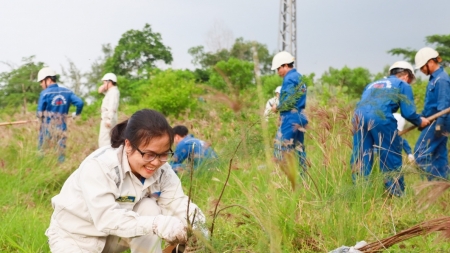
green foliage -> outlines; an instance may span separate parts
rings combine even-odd
[[[271,72],[271,65],[273,54],[270,54],[268,49],[266,45],[256,42],[250,41],[246,41],[241,37],[236,39],[236,40],[230,51],[230,56],[235,58],[247,61],[253,61],[253,54],[252,47],[254,46],[257,52],[260,65],[261,74],[265,74]]]
[[[450,66],[450,34],[446,35],[439,35],[431,35],[426,37],[426,42],[436,49],[443,60],[442,63],[443,66]],[[395,55],[404,56],[405,60],[411,63],[415,63],[415,55],[417,52],[417,50],[409,48],[395,48],[388,51],[391,55]]]
[[[22,109],[26,109],[27,103],[37,103],[40,93],[42,89],[37,81],[37,74],[44,65],[42,62],[34,62],[34,56],[22,59],[23,63],[21,66],[13,69],[9,72],[4,72],[0,74],[0,108],[4,109],[8,107],[14,111],[18,112],[23,105]]]
[[[263,92],[266,97],[270,97],[274,96],[275,93],[274,92],[276,88],[277,87],[282,85],[283,79],[277,74],[273,74],[271,75],[265,75],[261,77],[262,88]]]
[[[220,90],[228,90],[228,92],[238,92],[244,89],[253,83],[254,76],[253,71],[254,66],[252,62],[241,60],[235,58],[231,58],[227,61],[221,61],[216,64],[214,70],[215,70],[211,76],[208,84],[213,87]],[[227,83],[224,78],[225,75],[230,82],[231,88]]]
[[[196,46],[196,47],[189,48],[188,53],[192,55],[193,57],[192,63],[195,65],[199,65],[204,69],[214,66],[216,64],[221,61],[225,61],[229,59],[230,58],[230,54],[228,50],[227,49],[223,49],[215,53],[205,52],[204,50],[204,46]]]
[[[416,104],[416,109],[417,113],[421,113],[424,105],[425,97],[427,89],[428,81],[429,80],[422,80],[421,78],[417,78],[415,82],[411,85],[413,91],[415,106]]]
[[[221,61],[227,61],[231,58],[239,59],[244,61],[253,62],[253,56],[252,47],[255,46],[258,56],[260,65],[261,73],[264,74],[270,72],[271,63],[273,56],[269,51],[266,45],[257,42],[249,41],[245,41],[242,37],[235,39],[235,42],[230,50],[226,49],[222,49],[216,52],[205,52],[204,46],[198,46],[190,48],[187,52],[193,56],[192,64],[196,65],[200,65],[204,69],[214,66]]]
[[[201,94],[202,90],[195,85],[195,75],[191,72],[187,70],[172,70],[171,69],[164,71],[158,71],[151,79],[134,81],[124,82],[125,87],[128,87],[128,91],[125,94],[129,102],[125,109],[130,114],[140,108],[149,108],[157,110],[166,115],[172,115],[177,116],[181,113],[187,110],[193,110],[197,105],[197,95]]]
[[[198,69],[198,68],[193,71],[193,72],[195,76],[195,81],[199,83],[207,83],[209,81],[212,71],[210,68],[206,69]]]
[[[153,32],[150,25],[146,24],[142,31],[136,30],[130,30],[124,33],[119,41],[118,45],[115,48],[112,57],[108,58],[105,65],[106,72],[112,72],[118,75],[129,76],[133,74],[137,74],[149,68],[154,68],[156,61],[161,60],[168,64],[172,62],[173,59],[170,51],[170,47],[166,47],[162,42],[161,34]]]
[[[404,59],[412,64],[414,63],[415,55],[417,52],[418,51],[410,48],[402,49],[404,48],[395,48],[388,51],[391,55],[394,55],[403,56]]]
[[[426,37],[426,41],[431,44],[435,44],[435,48],[439,53],[443,61],[442,60],[442,65],[446,66],[450,66],[450,34],[446,35],[434,35],[428,36]]]
[[[350,97],[355,98],[359,97],[362,93],[366,85],[373,80],[370,71],[364,68],[359,67],[352,69],[346,66],[341,69],[341,70],[330,67],[328,71],[324,73],[320,79],[322,85],[326,85],[338,87],[341,87],[341,89],[345,89],[346,92]]]

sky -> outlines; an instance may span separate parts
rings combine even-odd
[[[160,33],[164,44],[170,47],[174,61],[168,67],[179,69],[194,69],[188,49],[192,47],[202,45],[212,50],[220,44],[231,46],[234,39],[242,37],[246,40],[255,40],[268,46],[269,51],[276,52],[278,44],[279,16],[280,2],[276,0],[130,0],[63,0],[0,0],[0,72],[11,70],[8,65],[20,65],[23,57],[35,56],[37,61],[41,61],[60,73],[62,66],[67,67],[69,58],[83,72],[89,71],[92,63],[102,55],[101,45],[109,42],[112,46],[116,46],[122,34],[131,29],[142,30],[146,23],[150,24],[154,32]],[[424,37],[435,34],[450,34],[450,0],[411,1],[407,0],[309,0],[297,1],[297,70],[303,74],[315,73],[319,76],[330,67],[336,68],[349,67],[364,67],[375,73],[382,71],[384,67],[398,60],[402,60],[400,56],[391,56],[386,52],[395,47],[417,49],[426,46]]]

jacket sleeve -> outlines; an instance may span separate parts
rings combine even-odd
[[[40,96],[38,102],[37,112],[36,115],[38,118],[42,118],[44,117],[43,112],[44,112],[47,105],[46,101],[44,99],[45,96],[43,91],[42,93],[41,91]]]
[[[161,208],[163,215],[174,216],[178,218],[187,224],[187,218],[188,202],[189,204],[189,218],[191,223],[195,217],[194,223],[198,223],[202,224],[205,223],[205,217],[201,210],[199,209],[197,205],[190,201],[189,201],[188,197],[184,194],[180,179],[178,177],[172,169],[166,169],[170,167],[165,167],[167,168],[163,170],[163,174],[161,176],[161,194],[158,203]]]
[[[410,85],[406,84],[407,83],[402,83],[400,87],[400,93],[406,97],[400,97],[400,108],[402,117],[403,117],[410,122],[419,127],[422,121],[419,114],[416,113],[416,108],[415,106],[413,94]]]
[[[106,95],[108,97],[105,97],[106,101],[106,103],[102,106],[104,106],[106,110],[102,115],[102,120],[107,121],[105,122],[110,123],[114,116],[117,112],[119,104],[120,94],[117,88],[113,90],[110,90],[111,93]]]
[[[80,115],[82,111],[84,104],[84,102],[77,96],[73,93],[72,92],[70,99],[71,99],[71,103],[76,107],[76,115]]]
[[[450,107],[450,82],[447,80],[441,78],[436,81],[435,86],[437,90],[438,97],[437,104],[437,111],[439,112],[444,110]],[[437,125],[442,125],[447,122],[450,118],[448,114],[445,114],[437,119]]]
[[[155,216],[139,216],[137,213],[121,208],[117,202],[116,204],[114,192],[118,190],[113,177],[113,172],[101,167],[98,161],[94,159],[90,159],[85,161],[82,165],[78,180],[84,200],[86,204],[89,214],[96,229],[104,233],[128,238],[152,233],[152,226]]]

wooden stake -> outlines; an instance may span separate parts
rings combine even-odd
[[[6,122],[0,123],[0,126],[14,125],[23,124],[34,122],[38,122],[38,120],[25,120],[23,121],[18,121],[10,122]]]
[[[434,120],[443,115],[450,113],[450,108],[445,109],[427,118],[430,122]],[[399,136],[400,136],[418,127],[413,125],[404,130],[399,132]]]

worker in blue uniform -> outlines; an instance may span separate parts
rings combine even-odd
[[[187,127],[183,125],[178,125],[173,128],[174,132],[174,143],[176,147],[174,154],[170,162],[173,170],[177,173],[191,168],[195,169],[203,164],[208,161],[213,161],[219,158],[211,146],[211,144],[204,141],[196,138],[191,134],[190,135]],[[186,164],[183,163],[186,161]]]
[[[71,104],[75,105],[77,111],[72,114],[72,117],[75,117],[81,113],[84,104],[82,100],[78,97],[70,90],[64,87],[59,86],[56,82],[56,75],[55,71],[48,67],[44,67],[39,71],[37,80],[40,84],[43,90],[40,94],[37,110],[37,116],[41,122],[39,136],[39,142],[38,146],[40,150],[51,148],[57,149],[59,157],[58,158],[59,162],[63,162],[65,158],[64,154],[66,145],[66,134],[67,126],[66,122],[69,110]]]
[[[278,75],[283,78],[282,88],[281,86],[279,101],[278,105],[273,105],[272,112],[280,112],[281,123],[276,135],[275,142],[275,158],[277,162],[284,162],[284,156],[288,153],[293,152],[297,155],[299,163],[303,169],[305,169],[306,159],[306,155],[304,141],[304,134],[308,121],[304,111],[306,104],[306,97],[307,87],[302,81],[302,76],[294,67],[294,57],[288,52],[282,51],[275,55],[272,62],[272,70],[277,70]]]
[[[436,180],[447,179],[448,175],[448,152],[447,148],[448,132],[450,132],[450,116],[446,114],[436,119],[431,125],[423,129],[415,146],[415,155],[418,166],[427,173],[428,180]],[[450,79],[448,75],[440,64],[442,60],[437,51],[428,47],[420,49],[416,54],[415,59],[416,69],[419,69],[423,73],[430,76],[425,97],[424,108],[421,115],[428,117],[450,107]]]
[[[374,158],[373,147],[378,148],[380,163],[380,169],[384,175],[384,184],[388,193],[394,196],[402,196],[405,187],[403,175],[401,174],[402,160],[401,151],[402,153],[401,139],[398,137],[397,122],[393,115],[400,107],[401,116],[416,126],[425,127],[430,122],[416,113],[412,90],[410,85],[415,79],[413,68],[408,62],[401,61],[393,64],[389,70],[390,76],[374,82],[367,85],[356,107],[352,121],[353,125],[353,150],[351,158],[352,173],[354,181],[357,177],[367,177],[371,172]]]

